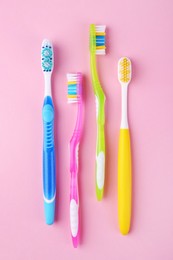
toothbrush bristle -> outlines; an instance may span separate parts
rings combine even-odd
[[[105,34],[106,28],[106,26],[104,25],[99,25],[91,24],[90,27],[90,52],[97,55],[105,55],[106,51],[106,43],[105,38],[106,32]]]
[[[96,54],[99,55],[105,55],[106,51],[106,43],[105,38],[106,34],[105,32],[106,30],[106,26],[104,25],[97,25],[95,26],[96,38]]]
[[[130,59],[126,57],[123,57],[119,60],[118,65],[118,78],[120,83],[126,83],[128,84],[130,82],[131,78],[131,71],[132,73],[131,63]]]
[[[54,58],[53,53],[53,49],[52,45],[50,41],[45,39],[45,41],[44,39],[42,43],[41,54],[41,64],[43,72],[50,72],[48,73],[52,72],[53,68]]]
[[[67,74],[68,91],[67,95],[68,97],[68,103],[74,103],[78,102],[81,96],[81,82],[82,78],[81,73],[75,73],[71,74]]]

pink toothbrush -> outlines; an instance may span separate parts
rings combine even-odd
[[[67,74],[68,86],[68,103],[77,103],[78,105],[78,111],[76,123],[74,131],[72,137],[70,141],[70,171],[71,175],[70,188],[70,223],[71,233],[73,244],[75,248],[78,246],[79,240],[79,205],[78,184],[78,153],[81,134],[82,128],[82,110],[83,106],[82,93],[82,75],[81,73],[78,73],[74,74]]]

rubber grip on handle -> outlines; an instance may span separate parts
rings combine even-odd
[[[50,225],[51,223],[52,225],[54,221],[55,209],[55,203],[56,187],[55,166],[55,158],[54,137],[54,110],[53,103],[51,97],[47,96],[44,101],[43,109],[42,113],[43,121],[44,132],[43,149],[43,185],[44,203],[44,207],[46,223]]]
[[[76,202],[75,199],[71,199],[70,204],[70,225],[72,238],[73,244],[75,248],[78,246],[79,238],[79,206]]]
[[[105,142],[104,129],[104,125],[98,125],[97,138],[97,148],[96,165],[96,193],[97,199],[98,201],[102,200],[104,191],[105,172]]]
[[[131,165],[131,154],[130,141],[130,137],[129,130],[127,129],[120,129],[119,141],[118,158],[118,217],[120,232],[125,235],[129,232],[131,219],[131,206],[132,186]]]

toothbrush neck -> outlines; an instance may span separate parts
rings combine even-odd
[[[122,109],[121,124],[121,129],[126,129],[130,128],[128,126],[128,122],[127,107],[127,101],[128,85],[124,85],[121,87],[122,91],[121,89],[122,97],[122,105],[121,103]]]
[[[76,120],[76,123],[75,130],[79,132],[80,133],[81,133],[82,119],[82,100],[79,100],[78,105],[77,122]]]
[[[45,97],[48,96],[52,96],[51,87],[51,73],[47,73],[44,75],[45,83],[45,94],[44,92]]]
[[[96,60],[96,54],[92,53],[90,55],[91,72],[93,84],[95,84],[99,83],[100,84],[97,71]]]
[[[83,109],[82,100],[79,100],[78,103],[78,109],[76,123],[75,127],[71,140],[71,142],[74,142],[76,144],[79,142],[81,134],[82,126],[82,115],[83,111],[82,111]]]
[[[79,100],[78,104],[78,108],[77,117],[75,128],[71,139],[70,142],[70,170],[74,177],[75,175],[76,177],[78,166],[78,149],[81,135],[82,125],[82,111],[83,107],[82,100]],[[76,156],[77,154],[77,158]]]

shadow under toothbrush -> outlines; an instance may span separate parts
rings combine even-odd
[[[130,97],[131,90],[133,87],[133,83],[135,82],[137,70],[136,67],[136,62],[131,59],[130,59],[132,63],[132,80],[129,85],[129,89],[128,96],[129,94],[128,101],[128,112],[129,110],[128,117],[130,133],[131,148],[132,168],[132,205],[131,220],[131,224],[129,233],[133,232],[133,231],[135,228],[135,219],[137,218],[136,214],[137,214],[136,206],[137,208],[136,201],[137,201],[136,196],[137,195],[136,190],[137,190],[136,179],[137,178],[136,171],[135,163],[134,162],[136,161],[135,156],[137,152],[135,146],[136,148],[135,141],[135,135],[133,135],[133,127],[132,123],[130,119],[131,118],[130,115],[131,109],[130,103],[132,103],[132,101]]]
[[[117,181],[117,177],[116,179],[117,173],[117,155],[118,157],[117,148],[117,144],[116,140],[118,140],[118,136],[116,131],[115,130],[114,138],[113,140],[112,135],[110,132],[110,126],[109,122],[110,122],[116,119],[114,118],[109,117],[108,112],[112,110],[111,107],[111,101],[109,97],[107,97],[105,105],[105,119],[106,117],[105,126],[105,141],[106,147],[105,174],[105,181],[104,194],[104,198],[106,198],[110,196],[110,191],[115,190],[116,192]],[[116,199],[116,195],[114,193],[115,197]],[[111,152],[114,151],[113,153]]]
[[[82,97],[84,105],[83,106],[83,117],[81,138],[80,142],[79,151],[79,166],[78,184],[79,200],[80,206],[79,215],[80,231],[79,242],[79,246],[83,244],[84,239],[85,235],[85,226],[84,224],[85,220],[84,215],[85,217],[84,210],[84,205],[83,192],[85,189],[85,178],[88,177],[84,174],[85,164],[86,160],[83,160],[83,152],[85,148],[84,149],[85,132],[86,126],[85,128],[86,122],[86,117],[87,113],[85,113],[86,102],[87,96],[86,79],[82,72],[83,81],[82,79]]]
[[[59,126],[59,122],[58,117],[59,119],[58,113],[59,115],[59,110],[57,102],[55,101],[56,91],[56,78],[57,76],[56,71],[58,71],[58,65],[56,61],[60,61],[60,57],[59,53],[60,53],[59,49],[56,44],[53,44],[54,54],[54,69],[52,75],[52,94],[55,112],[54,127],[54,135],[55,147],[56,165],[56,193],[55,212],[55,222],[59,221],[61,218],[61,216],[59,208],[60,208],[59,199],[61,195],[61,191],[60,188],[62,187],[61,183],[60,164],[61,159],[60,156],[59,144],[60,140],[59,141],[60,135]]]

